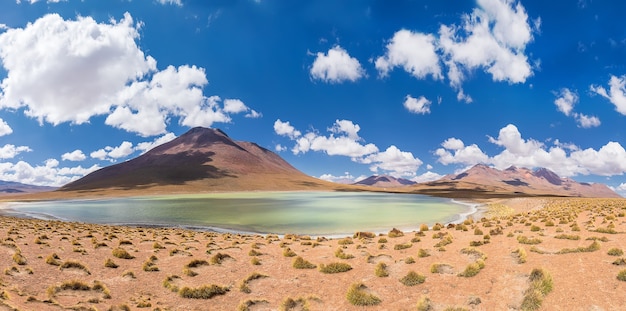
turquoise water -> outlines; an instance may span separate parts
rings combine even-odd
[[[259,233],[291,233],[317,235],[345,234],[363,231],[385,232],[394,227],[405,230],[417,229],[421,223],[432,225],[436,222],[444,223],[458,220],[460,214],[467,213],[470,207],[454,203],[450,200],[419,195],[405,194],[314,192],[248,192],[246,193],[231,193],[142,197],[91,200],[75,200],[9,204],[8,213],[46,219],[56,219],[104,224],[175,226],[190,228]]]

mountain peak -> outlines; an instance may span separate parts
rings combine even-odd
[[[385,188],[402,187],[403,186],[417,184],[410,180],[405,179],[401,178],[396,178],[392,176],[386,175],[374,175],[353,184],[357,185],[362,185],[378,187]]]

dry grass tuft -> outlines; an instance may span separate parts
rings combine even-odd
[[[406,275],[402,278],[400,280],[401,283],[407,286],[413,286],[424,283],[426,279],[426,277],[414,271],[409,271],[407,275]]]
[[[326,274],[330,274],[346,272],[352,270],[352,268],[349,264],[340,262],[334,262],[332,263],[327,264],[329,265],[320,264],[319,267],[319,271]]]
[[[292,266],[297,269],[315,269],[317,266],[299,256],[293,260]]]
[[[210,299],[218,295],[223,295],[229,291],[229,287],[224,287],[213,284],[209,285],[205,285],[195,288],[183,287],[178,290],[179,295],[183,298],[194,299]]]
[[[116,248],[112,250],[112,255],[117,258],[124,259],[134,259],[135,257],[133,256],[124,249],[122,248]]]
[[[529,276],[530,286],[524,293],[524,296],[520,309],[526,311],[536,310],[540,308],[544,297],[553,290],[553,282],[552,278],[549,273],[545,271],[541,268],[534,268]]]
[[[380,298],[368,292],[368,288],[362,283],[355,283],[350,286],[346,295],[347,299],[352,305],[359,306],[372,306],[380,304],[382,301]]]
[[[379,277],[388,277],[389,275],[388,271],[387,270],[388,266],[383,262],[379,262],[376,267],[375,270],[375,275]]]

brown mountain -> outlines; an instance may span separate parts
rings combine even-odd
[[[565,196],[574,197],[598,197],[611,198],[620,196],[605,185],[597,183],[593,184],[577,182],[568,178],[561,178],[555,173],[545,168],[539,168],[535,170],[524,168],[519,168],[512,166],[504,170],[499,170],[485,165],[479,164],[460,174],[447,175],[436,181],[418,185],[422,192],[434,191],[444,196],[453,196],[454,192],[465,193],[488,193],[494,196],[510,195],[510,196],[533,195]]]
[[[410,180],[405,179],[401,178],[396,178],[392,176],[386,175],[374,175],[358,182],[354,183],[354,185],[360,185],[376,187],[383,188],[391,188],[402,187],[417,184]]]
[[[151,193],[162,193],[215,191],[282,190],[324,189],[335,189],[337,185],[307,176],[293,167],[276,154],[253,143],[233,140],[221,130],[197,127],[169,142],[159,146],[134,159],[98,170],[62,187],[59,191],[143,190],[147,190]]]
[[[0,195],[7,195],[20,194],[35,193],[55,190],[55,187],[39,186],[32,185],[16,182],[4,181],[0,181]]]

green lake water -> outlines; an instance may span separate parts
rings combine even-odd
[[[17,216],[105,224],[181,227],[201,230],[230,231],[253,233],[273,233],[280,234],[291,233],[317,235],[351,234],[357,231],[387,232],[394,227],[404,230],[417,229],[422,222],[431,225],[437,222],[446,223],[459,220],[462,215],[472,212],[471,206],[456,203],[451,200],[420,195],[406,194],[319,192],[248,192],[244,193],[230,193],[140,197],[93,200],[75,200],[26,203],[12,203],[7,205],[3,213]]]

